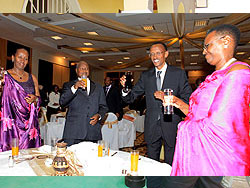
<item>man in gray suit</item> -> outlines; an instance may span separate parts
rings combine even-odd
[[[76,144],[83,141],[91,141],[95,142],[102,139],[101,130],[100,120],[105,114],[108,110],[106,103],[105,95],[102,86],[99,84],[95,83],[88,78],[89,74],[89,67],[87,63],[82,61],[76,66],[76,73],[79,79],[72,81],[68,82],[64,84],[62,93],[60,99],[60,105],[63,107],[68,107],[65,126],[63,136],[64,141],[69,145]],[[87,77],[85,81],[81,78],[85,73]]]
[[[134,101],[139,95],[145,94],[146,100],[146,113],[144,127],[144,136],[147,146],[147,151],[148,157],[158,161],[160,160],[160,153],[163,142],[164,146],[164,154],[165,162],[172,165],[177,133],[177,126],[181,119],[182,113],[178,109],[174,109],[174,114],[169,117],[171,118],[164,118],[162,107],[162,101],[156,98],[160,93],[159,91],[164,89],[169,88],[173,90],[173,95],[177,96],[187,103],[192,92],[192,90],[189,84],[184,70],[168,65],[165,61],[169,54],[169,53],[165,44],[161,42],[156,42],[151,46],[149,55],[154,66],[155,67],[151,69],[142,73],[137,83],[127,95],[124,92],[122,98],[125,102],[130,103]],[[159,177],[148,177],[147,186],[150,187],[159,187],[160,183]],[[123,76],[120,81],[121,85],[125,86],[126,76]]]

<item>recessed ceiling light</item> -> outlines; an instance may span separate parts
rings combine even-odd
[[[124,60],[126,60],[130,59],[130,57],[123,57]]]
[[[197,65],[197,62],[193,62],[195,63],[190,63],[190,65]]]
[[[105,59],[101,58],[98,58],[99,61],[103,61]]]
[[[181,62],[181,60],[179,59],[177,59],[176,62]]]
[[[191,57],[195,57],[199,56],[199,54],[191,54]]]
[[[63,39],[59,36],[52,36],[51,38],[55,40],[60,40]]]
[[[89,53],[89,51],[83,50],[83,51],[80,52],[84,53]]]
[[[84,46],[90,46],[94,44],[87,42],[82,44],[86,45]]]
[[[243,55],[247,52],[237,52],[236,55]]]
[[[120,61],[116,63],[121,64],[124,62]]]
[[[149,25],[141,27],[146,31],[155,30],[154,26],[152,25]]]
[[[195,24],[194,22],[195,26],[200,27],[200,26],[204,26],[208,25],[208,20],[195,20]]]
[[[87,32],[87,34],[92,35],[98,35],[98,33],[96,32]]]
[[[140,65],[135,65],[136,68],[140,68],[142,66]]]

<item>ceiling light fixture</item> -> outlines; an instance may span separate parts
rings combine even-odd
[[[123,57],[124,60],[129,60],[131,58],[129,57]]]
[[[87,42],[82,44],[86,45],[84,46],[90,46],[94,44]]]
[[[142,66],[140,65],[135,65],[136,68],[140,68]]]
[[[53,21],[48,17],[42,17],[37,19],[40,20],[42,22],[46,22],[47,23]]]
[[[193,62],[195,63],[190,63],[190,65],[197,65],[197,62]]]
[[[87,32],[87,34],[92,35],[100,35],[96,32]]]
[[[194,26],[197,27],[205,26],[208,25],[208,20],[195,20]]]
[[[247,52],[237,52],[236,55],[243,55]]]
[[[191,57],[195,57],[199,56],[199,54],[191,54]]]
[[[83,51],[80,52],[84,53],[89,53],[89,51],[83,50]]]
[[[120,61],[116,63],[121,64],[124,62]]]
[[[154,26],[152,25],[149,25],[141,27],[146,31],[155,30]]]
[[[103,61],[105,59],[101,58],[98,58],[99,61]]]
[[[55,40],[60,40],[63,39],[59,36],[52,36],[51,38]]]

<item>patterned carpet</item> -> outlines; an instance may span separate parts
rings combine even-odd
[[[139,151],[140,155],[147,157],[146,153],[147,151],[146,144],[144,140],[144,133],[136,132],[136,139],[134,143],[135,143],[134,146],[135,147],[128,147],[119,149],[122,151],[130,152],[131,150],[135,150]]]

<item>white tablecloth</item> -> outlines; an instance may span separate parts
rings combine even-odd
[[[110,150],[110,156],[116,152],[118,152],[114,156],[98,157],[97,144],[89,142],[83,142],[77,145],[73,145],[67,149],[73,151],[83,167],[83,171],[85,176],[116,176],[127,175],[121,172],[125,170],[130,174],[130,153],[120,151]],[[8,156],[11,155],[11,151],[5,152],[0,152],[0,176],[35,176],[36,174],[29,165],[27,161],[22,162],[18,164],[15,164],[13,168],[8,168]],[[140,156],[138,164],[138,175],[145,176],[169,176],[171,171],[171,167],[165,163],[161,163],[145,157]],[[42,148],[39,149],[42,151]],[[36,167],[39,168],[39,166]]]

